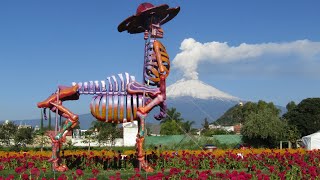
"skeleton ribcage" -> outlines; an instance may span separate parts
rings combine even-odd
[[[159,66],[156,57],[156,51],[154,45],[156,43],[157,43],[159,48],[159,52],[161,59],[162,64],[164,67],[164,72],[163,74],[166,78],[169,74],[170,70],[170,63],[169,56],[166,50],[166,49],[160,41],[158,41],[150,40],[150,42],[147,46],[146,56],[145,59],[144,80],[146,84],[150,84],[152,86],[159,86],[160,80]]]
[[[79,86],[78,92],[81,94],[87,94],[94,95],[91,102],[90,107],[92,115],[98,120],[110,123],[118,123],[131,122],[137,119],[137,111],[138,107],[142,106],[143,102],[143,94],[129,94],[127,91],[127,84],[132,81],[135,81],[135,77],[125,73],[125,77],[123,74],[118,74],[118,78],[115,76],[107,77],[108,84],[107,86],[106,81],[97,81],[81,82],[77,83]],[[76,83],[73,83],[74,86]]]

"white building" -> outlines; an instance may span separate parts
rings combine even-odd
[[[138,126],[137,121],[133,121],[135,122],[123,123],[123,146],[134,146],[136,143],[136,136],[138,132]]]
[[[221,129],[229,132],[234,131],[235,131],[234,126],[226,126],[216,125],[210,124],[209,127],[209,129]]]
[[[135,146],[136,142],[136,136],[138,132],[138,126],[137,121],[133,121],[135,122],[123,123],[123,138],[117,138],[112,142],[110,142],[106,145],[109,146]],[[84,135],[87,130],[74,130],[72,139],[71,140],[73,145],[76,146],[89,146],[89,143],[91,147],[96,146],[100,146],[100,144],[96,141],[93,140],[93,138],[85,138],[85,136]],[[95,136],[95,133],[97,132],[93,132],[92,136]]]

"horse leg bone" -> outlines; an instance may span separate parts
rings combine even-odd
[[[77,115],[73,113],[69,110],[63,106],[59,104],[53,103],[51,102],[52,105],[56,107],[59,111],[59,114],[66,118],[67,118],[64,125],[61,130],[55,137],[55,139],[60,139],[64,136],[61,136],[68,130],[73,128],[77,125],[78,121],[78,115]]]
[[[138,112],[138,114],[137,112],[139,118],[138,123],[138,132],[136,142],[137,157],[142,168],[143,169],[147,172],[152,172],[155,170],[150,166],[148,165],[145,159],[144,154],[143,147],[144,139],[145,121],[144,123],[145,115],[142,114]]]
[[[60,165],[60,149],[63,142],[65,142],[66,138],[66,135],[68,131],[76,126],[78,122],[78,115],[77,115],[73,113],[65,107],[64,106],[63,107],[61,102],[50,102],[50,104],[58,110],[59,115],[63,116],[63,117],[67,118],[67,119],[60,132],[53,137],[51,133],[51,135],[50,137],[52,141],[52,156],[49,160],[53,163],[53,168],[54,170],[63,172],[67,170],[68,169],[67,166],[63,165]]]

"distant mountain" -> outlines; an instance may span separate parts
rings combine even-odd
[[[215,88],[199,80],[186,80],[182,79],[171,85],[167,87],[167,100],[168,108],[175,107],[177,111],[181,113],[183,118],[186,120],[195,121],[194,127],[200,128],[205,118],[212,122],[221,116],[227,110],[240,102],[240,99],[234,96],[230,95]]]
[[[80,115],[79,114],[80,126],[83,129],[88,129],[91,125],[92,122],[96,120],[95,119],[91,114],[92,113],[89,113]],[[18,125],[30,125],[33,127],[40,127],[40,118],[38,119],[20,120],[13,120],[11,121]],[[55,127],[55,121],[56,123],[55,115],[56,114],[52,113],[52,117],[51,122],[52,127]],[[44,120],[44,127],[48,126],[49,121],[48,120]],[[61,121],[63,123],[65,122],[65,118],[62,118]],[[58,123],[60,122],[60,118],[58,118]],[[2,123],[1,120],[0,123]],[[48,117],[48,114],[47,115]]]

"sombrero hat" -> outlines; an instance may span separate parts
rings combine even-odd
[[[143,3],[138,6],[138,7],[135,15],[133,15],[128,18],[121,23],[119,24],[118,29],[119,32],[127,31],[132,34],[139,33],[143,32],[148,29],[148,19],[153,16],[159,19],[161,25],[164,24],[172,19],[179,13],[180,9],[180,7],[173,8],[169,8],[168,4],[164,4],[157,6],[155,6],[150,3]]]

